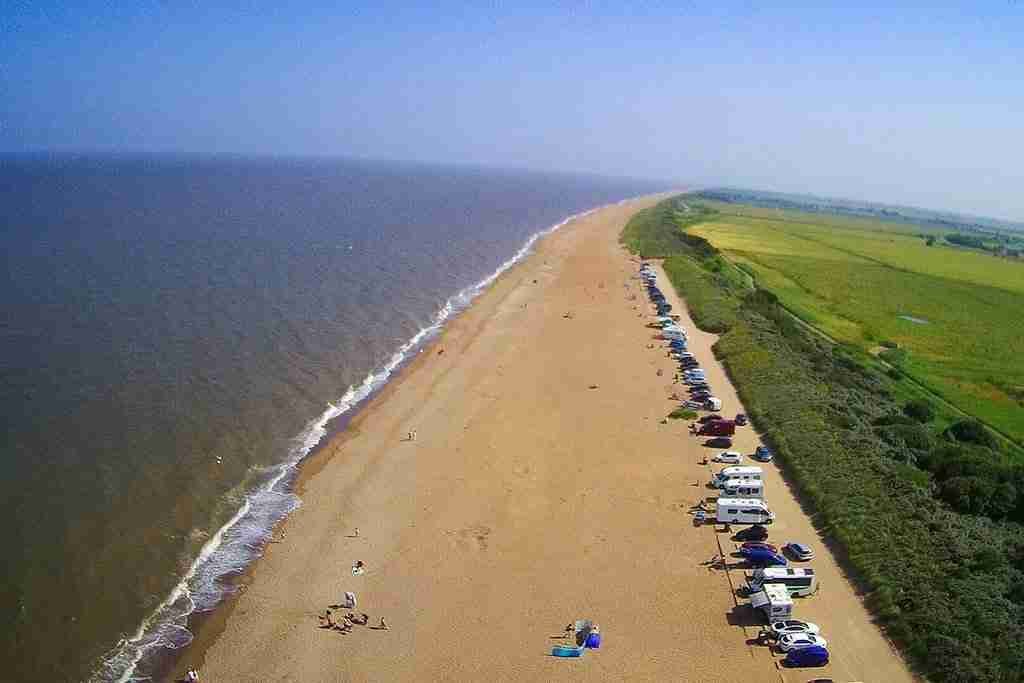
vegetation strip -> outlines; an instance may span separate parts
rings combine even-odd
[[[778,460],[846,568],[868,593],[868,604],[920,673],[935,681],[1021,681],[1024,657],[1017,643],[1024,634],[1024,528],[1024,469],[979,422],[942,414],[943,408],[924,398],[854,345],[832,343],[795,322],[772,293],[755,285],[703,238],[690,231],[717,216],[715,209],[693,196],[670,199],[637,214],[623,230],[622,241],[640,256],[664,258],[664,270],[687,304],[698,327],[722,334],[714,349],[728,371],[754,423],[779,455]]]

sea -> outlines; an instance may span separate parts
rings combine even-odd
[[[498,275],[528,253],[538,236],[595,207],[670,187],[669,183],[521,171],[333,159],[66,156],[0,157],[0,500],[5,546],[0,563],[0,608],[6,620],[0,635],[1,677],[21,681],[153,681],[191,641],[190,619],[214,609],[233,589],[233,580],[260,554],[274,525],[303,503],[291,489],[299,465],[332,428],[348,418]]]

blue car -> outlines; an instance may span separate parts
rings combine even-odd
[[[827,665],[829,661],[829,655],[828,651],[825,647],[817,646],[813,646],[790,651],[782,662],[784,666],[791,667],[819,667]]]
[[[758,461],[763,462],[769,462],[773,460],[773,455],[770,449],[763,445],[759,445],[756,449],[753,458]]]
[[[747,560],[750,565],[760,567],[787,566],[788,562],[784,556],[778,553],[772,552],[765,548],[741,548],[739,552],[742,557]]]

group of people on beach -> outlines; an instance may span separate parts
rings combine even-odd
[[[356,614],[353,610],[349,612],[340,619],[336,621],[331,609],[343,609],[354,610],[358,604],[355,593],[347,590],[344,594],[344,600],[341,604],[328,606],[324,613],[317,615],[320,628],[338,631],[342,633],[349,633],[356,626],[365,626],[369,624],[369,615],[365,613]],[[353,563],[351,572],[353,576],[359,576],[365,573],[366,567],[364,561],[358,560]],[[377,627],[370,627],[376,630],[389,630],[389,627],[382,616]],[[359,531],[357,527],[349,538],[359,538]]]
[[[365,613],[357,614],[350,612],[346,614],[336,622],[330,609],[326,609],[324,614],[318,616],[318,620],[320,624],[320,628],[338,631],[342,633],[349,633],[355,625],[366,626],[369,622],[369,615]],[[376,630],[390,630],[382,616]]]

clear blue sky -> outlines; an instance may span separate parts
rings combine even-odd
[[[7,0],[0,4],[0,152],[63,150],[329,155],[467,163],[593,172],[824,194],[960,210],[1024,220],[1024,0],[950,6],[823,8],[818,5],[765,7],[763,3],[594,3],[476,8],[477,3],[418,8],[384,2],[363,6],[306,2],[62,2]]]

